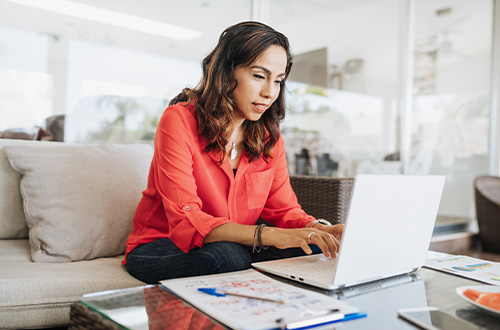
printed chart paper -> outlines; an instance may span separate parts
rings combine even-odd
[[[451,255],[437,258],[430,258],[426,259],[425,266],[434,269],[458,275],[479,281],[490,284],[500,286],[500,263],[459,255]]]
[[[243,271],[213,275],[183,278],[161,281],[161,284],[183,299],[220,322],[231,328],[238,329],[266,329],[275,328],[281,325],[277,320],[281,319],[286,323],[309,317],[307,311],[320,311],[337,308],[345,314],[358,312],[358,308],[353,307],[332,297],[316,292],[304,289],[275,280],[255,270],[251,269]],[[218,297],[199,292],[197,288],[207,288],[217,288],[218,290],[285,301],[285,304],[232,296]]]

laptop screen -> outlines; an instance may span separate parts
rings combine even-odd
[[[444,184],[444,176],[375,175],[357,175],[337,263],[334,285],[342,285],[391,276],[420,267],[424,264],[431,238]]]

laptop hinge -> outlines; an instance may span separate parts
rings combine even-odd
[[[343,299],[366,293],[372,292],[381,289],[395,286],[400,285],[405,283],[409,283],[419,279],[418,275],[414,273],[410,273],[397,276],[369,282],[366,283],[348,287],[347,288],[343,287],[335,290],[335,292],[339,299]]]

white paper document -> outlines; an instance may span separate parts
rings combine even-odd
[[[334,298],[320,293],[304,289],[275,280],[253,269],[243,271],[204,276],[181,278],[161,281],[161,284],[186,301],[213,318],[231,328],[238,329],[269,329],[278,327],[285,323],[297,321],[302,318],[306,318],[326,310],[337,309],[344,314],[357,313],[358,309]],[[273,302],[227,295],[223,297],[214,296],[198,291],[198,288],[215,288],[219,291],[224,291],[252,296],[284,301],[283,304]]]
[[[494,285],[500,286],[500,263],[459,255],[451,255],[435,258],[426,258],[425,267],[434,269],[461,276],[475,280]]]

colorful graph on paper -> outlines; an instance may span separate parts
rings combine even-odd
[[[500,286],[500,263],[483,260],[466,256],[447,256],[449,257],[437,258],[428,258],[425,263],[426,267],[431,268],[480,281],[490,284]]]
[[[245,271],[161,281],[162,285],[207,314],[231,328],[238,329],[266,329],[278,327],[276,320],[281,319],[292,321],[297,319],[300,314],[307,310],[315,311],[336,308],[345,313],[355,313],[358,309],[334,298],[326,295],[287,284],[271,278],[257,271],[251,269]],[[200,292],[196,289],[205,287],[218,288],[218,290],[285,301],[285,305],[261,300],[244,298],[233,296],[217,297]]]

